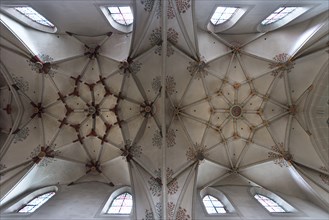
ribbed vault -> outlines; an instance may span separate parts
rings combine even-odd
[[[98,181],[112,186],[131,185],[137,202],[135,217],[139,219],[150,217],[172,219],[193,219],[193,196],[197,190],[212,186],[237,183],[260,186],[270,190],[314,201],[324,207],[328,207],[329,178],[327,158],[318,153],[325,151],[312,140],[313,134],[308,122],[310,111],[306,104],[307,100],[317,86],[314,81],[318,73],[328,73],[328,47],[322,39],[328,34],[328,14],[322,14],[312,20],[268,33],[244,36],[224,35],[203,30],[196,25],[195,1],[186,0],[164,1],[134,1],[133,7],[136,18],[133,33],[125,35],[112,31],[93,37],[70,33],[57,35],[45,34],[31,30],[21,31],[22,26],[4,15],[1,30],[1,122],[1,172],[2,202],[5,203],[26,190],[52,184],[76,184],[88,181]]]

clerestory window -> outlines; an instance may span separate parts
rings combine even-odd
[[[131,213],[133,205],[133,201],[132,196],[130,193],[126,192],[124,193],[123,193],[114,198],[107,212],[107,214],[123,214],[128,215]]]
[[[280,7],[261,22],[262,25],[268,25],[272,23],[276,22],[284,18],[295,11],[298,7]]]
[[[216,198],[210,195],[207,195],[203,197],[203,203],[205,207],[208,214],[220,214],[227,213],[227,212],[223,204]]]
[[[255,194],[254,197],[258,202],[270,212],[273,213],[282,213],[286,212],[278,203],[271,199],[263,195],[259,194]]]
[[[113,20],[122,25],[127,26],[131,25],[132,24],[134,19],[131,8],[128,6],[121,6],[119,7],[108,7],[108,10],[110,14],[113,19]]]
[[[233,17],[236,13],[238,10],[238,8],[234,7],[217,7],[214,13],[211,18],[211,23],[214,25],[218,25],[223,23],[227,21]]]
[[[30,7],[14,7],[16,11],[17,11],[25,16],[31,20],[39,24],[49,27],[53,28],[55,26],[52,23],[39,13],[37,11]]]
[[[22,207],[16,212],[20,213],[31,213],[38,209],[41,206],[45,203],[51,198],[55,195],[55,192],[49,192],[38,196],[34,198]]]
[[[284,26],[291,22],[295,19],[300,16],[311,8],[310,4],[309,6],[298,7],[294,6],[281,6],[259,23],[257,30],[261,32],[265,32],[272,31],[276,29]]]

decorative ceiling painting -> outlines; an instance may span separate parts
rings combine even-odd
[[[297,25],[246,38],[223,35],[202,29],[195,24],[196,6],[201,3],[190,0],[159,1],[155,0],[138,0],[132,4],[136,15],[133,32],[128,34],[109,32],[95,37],[67,32],[62,34],[47,34],[31,30],[27,32],[8,18],[2,18],[1,31],[1,133],[1,199],[5,203],[27,189],[53,184],[76,184],[95,180],[112,186],[131,185],[136,201],[136,219],[193,219],[193,204],[195,192],[210,186],[220,185],[234,177],[253,185],[296,196],[300,195],[315,196],[320,204],[328,204],[329,183],[328,162],[328,139],[319,141],[310,112],[315,112],[318,104],[310,104],[321,91],[317,91],[317,83],[324,77],[328,78],[328,45],[312,46],[328,28],[324,21],[328,18],[326,14],[305,25]],[[327,118],[321,116],[325,125],[328,131]]]

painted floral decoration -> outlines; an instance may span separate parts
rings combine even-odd
[[[287,151],[284,150],[283,142],[277,145],[279,146],[272,146],[272,150],[278,153],[270,152],[268,153],[268,157],[274,159],[274,163],[280,165],[282,168],[283,166],[287,167],[291,166],[291,163],[293,159],[292,155]]]
[[[161,180],[161,170],[159,167],[159,169],[154,171],[155,173],[156,178],[152,177],[151,176],[148,182],[150,186],[150,190],[153,196],[161,196],[162,183]],[[168,194],[172,195],[176,193],[177,192],[179,188],[177,179],[176,178],[172,178],[173,174],[174,174],[172,169],[168,168],[167,167],[166,174],[167,180]]]
[[[275,69],[272,71],[272,75],[276,77],[276,76],[280,76],[278,77],[282,78],[284,72],[287,71],[287,73],[291,72],[291,71],[294,67],[294,62],[292,61],[290,56],[286,53],[282,53],[277,55],[273,58],[274,62],[275,63],[270,63],[269,66],[270,69]]]
[[[176,137],[175,130],[173,129],[169,129],[167,132],[166,136],[167,146],[169,148],[173,147],[176,143],[175,141]],[[160,149],[162,145],[162,136],[160,131],[158,130],[156,130],[153,136],[152,141],[153,146],[154,146]]]

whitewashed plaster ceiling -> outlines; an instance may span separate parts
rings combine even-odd
[[[329,180],[328,171],[328,86],[315,93],[320,97],[316,104],[310,102],[319,83],[316,78],[328,79],[328,14],[318,10],[299,18],[299,22],[272,32],[246,36],[249,25],[253,23],[251,32],[260,19],[284,2],[235,1],[237,5],[248,4],[258,9],[267,8],[259,17],[251,12],[230,30],[234,35],[217,34],[205,30],[206,17],[215,7],[217,1],[200,1],[184,0],[168,1],[165,5],[168,9],[165,17],[161,16],[162,6],[158,0],[126,1],[133,7],[135,16],[134,31],[129,34],[115,33],[105,21],[97,7],[105,1],[98,1],[96,5],[82,1],[42,2],[26,1],[52,21],[61,31],[57,34],[47,34],[25,28],[3,14],[1,28],[1,145],[1,194],[3,204],[25,190],[51,184],[75,184],[88,181],[100,181],[112,186],[131,185],[135,190],[135,197],[141,201],[142,212],[135,214],[141,218],[151,210],[155,213],[161,203],[168,202],[168,215],[191,215],[193,190],[211,186],[230,184],[243,184],[261,186],[270,190],[312,200],[324,206],[328,205]],[[316,116],[318,104],[322,106],[321,114]],[[78,16],[70,22],[71,14]],[[81,35],[94,35],[98,37],[87,37]],[[166,192],[167,196],[163,199],[161,195]]]

